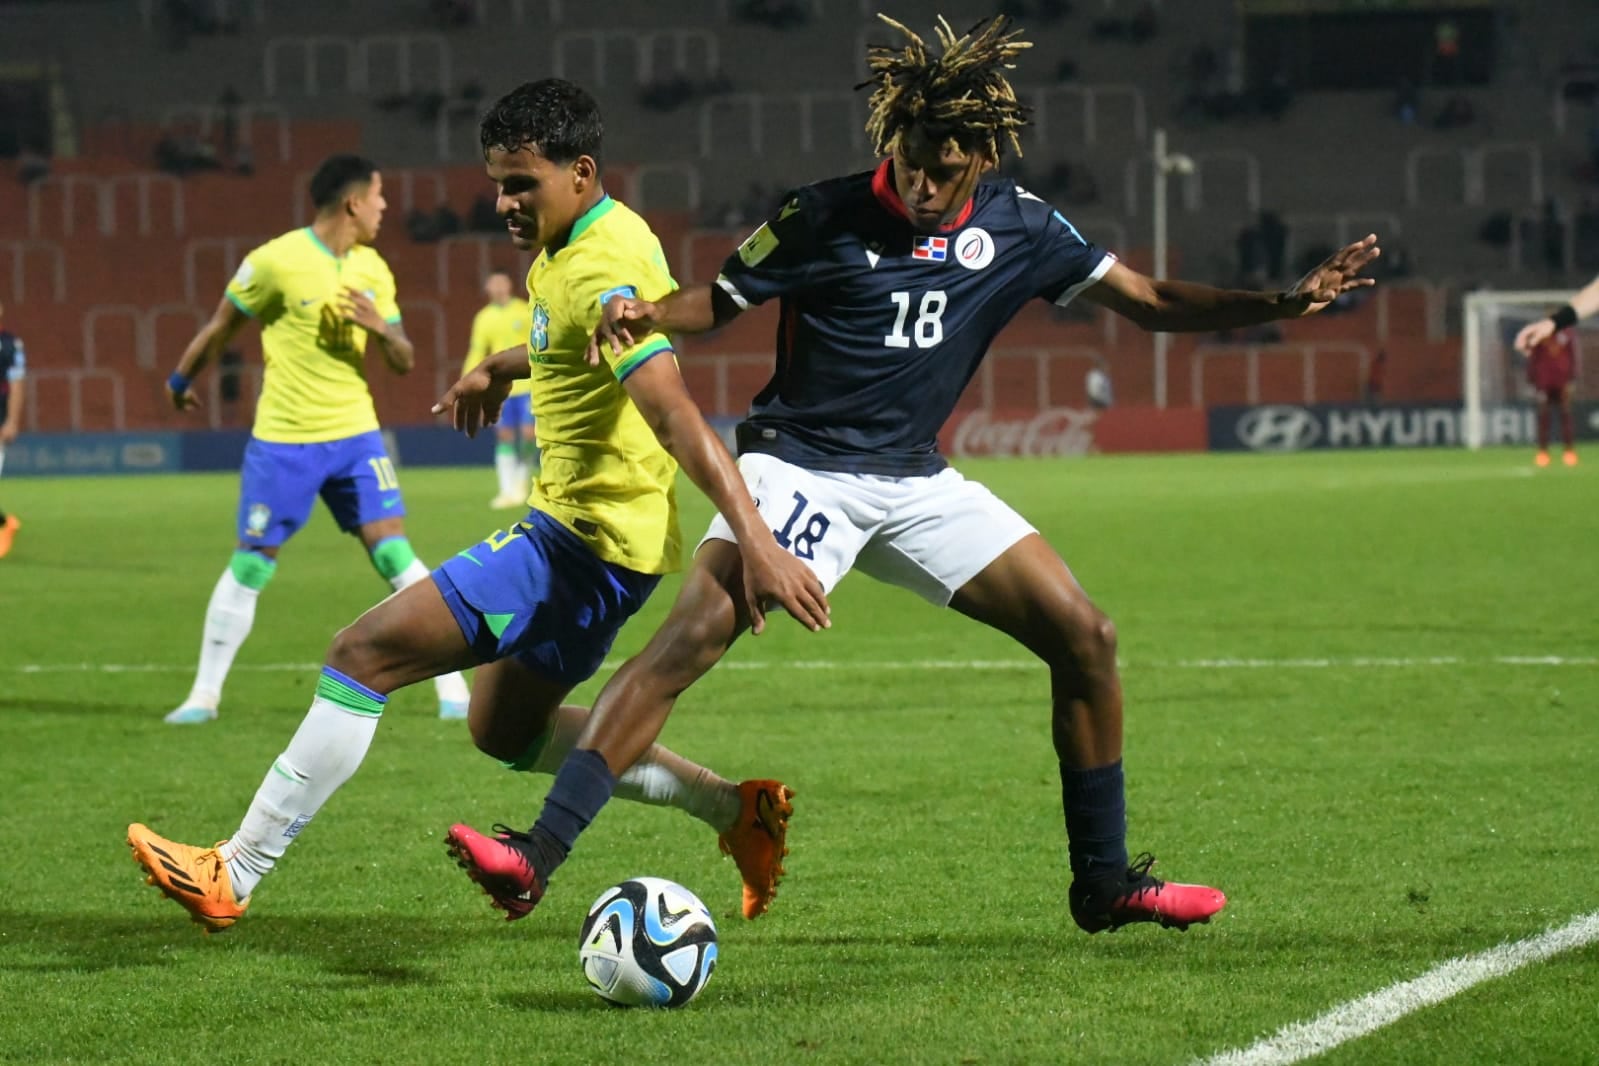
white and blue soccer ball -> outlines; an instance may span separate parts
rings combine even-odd
[[[680,1007],[692,1001],[707,984],[718,960],[717,933],[710,910],[692,892],[675,882],[655,877],[637,877],[606,889],[592,905],[582,927],[579,956],[586,980],[601,997],[624,1006]]]

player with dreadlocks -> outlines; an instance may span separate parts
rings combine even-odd
[[[1034,297],[1062,305],[1081,295],[1151,330],[1211,331],[1318,312],[1341,293],[1372,283],[1357,273],[1379,253],[1373,236],[1342,249],[1285,293],[1232,291],[1144,277],[1086,239],[1059,212],[993,171],[1027,119],[1005,75],[1026,45],[1001,17],[958,36],[940,19],[936,53],[906,27],[884,17],[905,43],[871,49],[871,135],[883,162],[874,170],[799,188],[729,257],[715,284],[685,287],[659,300],[612,299],[588,354],[593,363],[650,334],[697,333],[725,324],[748,307],[775,298],[782,304],[775,371],[738,430],[741,471],[779,543],[808,564],[829,591],[853,567],[1006,633],[1043,660],[1052,675],[1052,738],[1059,762],[1071,872],[1070,911],[1088,933],[1142,921],[1180,928],[1209,919],[1226,901],[1217,889],[1159,881],[1151,874],[1152,856],[1128,859],[1122,761],[1123,717],[1114,628],[1037,531],[989,491],[946,465],[935,439],[996,334]],[[712,667],[747,628],[740,545],[727,520],[718,515],[702,542],[671,613],[649,644],[605,685],[532,830],[485,837],[457,825],[461,863],[501,906],[540,897],[551,874],[612,792],[614,781],[651,745],[679,696]]]

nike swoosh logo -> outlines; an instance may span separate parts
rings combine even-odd
[[[392,498],[384,499],[381,504],[383,509],[390,509],[400,503],[400,497],[394,497]]]
[[[310,299],[302,299],[299,303],[300,307],[304,307],[316,302],[315,297]]]

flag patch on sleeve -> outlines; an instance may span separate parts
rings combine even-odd
[[[912,255],[914,259],[942,262],[947,259],[948,239],[944,237],[932,236],[917,237]]]

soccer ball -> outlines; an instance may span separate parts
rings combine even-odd
[[[717,961],[717,934],[711,913],[693,893],[675,882],[655,877],[637,877],[609,888],[592,904],[581,930],[579,955],[586,980],[601,997],[624,1006],[680,1007],[693,1000],[709,980]]]

